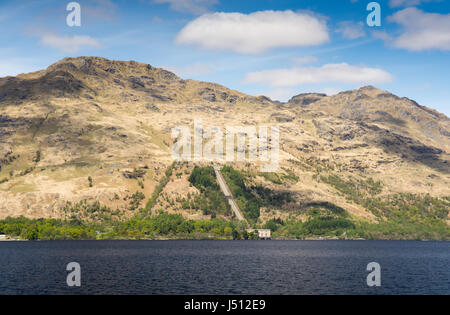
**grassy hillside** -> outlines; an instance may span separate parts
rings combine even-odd
[[[262,173],[258,163],[230,163],[223,165],[222,172],[248,222],[255,227],[269,226],[278,237],[339,237],[448,239],[450,223],[450,118],[414,101],[370,86],[330,96],[312,93],[300,94],[286,103],[276,102],[264,96],[250,96],[217,84],[183,79],[168,71],[143,63],[108,60],[96,57],[64,58],[38,72],[0,79],[0,219],[24,217],[39,225],[42,220],[56,220],[55,229],[73,226],[104,235],[131,220],[152,220],[162,212],[170,216],[180,216],[187,222],[230,222],[234,236],[244,234],[216,183],[211,164],[204,162],[174,163],[170,152],[175,140],[171,136],[172,127],[186,126],[192,133],[194,119],[202,119],[204,128],[216,126],[225,131],[227,126],[278,126],[280,131],[279,169],[271,173]],[[125,230],[118,229],[116,236],[125,237]],[[149,237],[138,230],[136,235]]]

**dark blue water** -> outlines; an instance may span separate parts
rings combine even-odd
[[[450,294],[450,242],[372,241],[98,241],[62,241],[58,242],[0,242],[0,294]],[[68,287],[66,283],[66,265],[70,262],[78,262],[81,266],[81,288]],[[381,287],[367,287],[366,278],[369,273],[366,269],[368,262],[378,262],[381,266]]]

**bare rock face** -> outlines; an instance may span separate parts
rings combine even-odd
[[[433,145],[438,146],[444,146],[444,151],[450,152],[448,132],[450,129],[450,119],[444,115],[404,97],[399,97],[371,86],[367,86],[354,91],[346,91],[330,97],[314,97],[312,102],[308,103],[308,110],[316,111],[324,113],[347,120],[385,126],[388,129],[405,136],[413,135],[423,142],[428,142]],[[302,102],[306,98],[306,103],[311,94],[300,94],[300,97],[294,97],[289,103]]]
[[[382,182],[385,192],[428,193],[434,196],[450,196],[450,119],[444,115],[404,97],[400,97],[370,86],[329,96],[318,93],[299,94],[284,104],[263,96],[252,96],[212,83],[183,79],[168,71],[144,63],[109,60],[97,57],[64,58],[44,70],[12,77],[0,78],[0,216],[62,217],[62,207],[66,201],[97,200],[114,209],[128,211],[127,198],[139,190],[148,200],[163,177],[166,167],[172,163],[171,151],[174,140],[171,136],[172,128],[182,126],[193,128],[194,119],[202,119],[203,127],[218,126],[224,130],[228,126],[278,126],[280,131],[280,165],[278,174],[268,176],[279,186],[280,178],[300,178],[297,182],[283,179],[283,189],[303,198],[302,202],[330,202],[346,209],[356,216],[371,218],[367,210],[350,202],[328,185],[318,180],[319,176],[338,174],[343,177],[374,178]],[[174,173],[170,186],[173,191],[191,191],[185,172],[193,168],[193,163]],[[257,174],[258,166],[235,163],[235,167],[246,167]],[[165,202],[164,206],[176,213],[177,207]],[[256,174],[253,181],[262,180]]]
[[[292,122],[295,118],[295,116],[284,113],[275,113],[277,114],[272,114],[272,118],[277,122],[281,123]]]
[[[156,112],[160,112],[159,106],[158,108],[156,105],[150,104],[146,104],[145,107],[146,109]]]
[[[300,94],[295,96],[290,99],[288,103],[296,105],[301,105],[306,106],[304,105],[309,105],[318,101],[328,96],[326,94],[318,93],[303,93],[305,94]]]

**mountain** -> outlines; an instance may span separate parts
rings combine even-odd
[[[0,218],[24,216],[31,218],[67,218],[67,202],[97,201],[116,211],[121,218],[132,217],[150,198],[152,210],[162,209],[192,219],[210,218],[212,213],[186,203],[191,197],[204,193],[188,181],[194,166],[208,163],[175,163],[172,174],[165,172],[172,163],[171,150],[173,143],[171,132],[175,126],[189,126],[192,131],[194,119],[201,118],[205,127],[278,125],[280,129],[280,169],[274,173],[261,173],[256,165],[232,163],[233,167],[244,175],[248,187],[261,187],[273,193],[287,192],[293,198],[281,203],[265,203],[256,222],[262,225],[271,220],[307,220],[311,209],[342,209],[352,220],[376,223],[403,217],[420,222],[433,219],[449,224],[450,188],[450,119],[443,114],[410,100],[370,86],[329,96],[315,93],[297,95],[284,104],[263,96],[255,97],[212,83],[181,79],[169,71],[133,61],[114,61],[96,57],[64,58],[42,71],[0,79]]]

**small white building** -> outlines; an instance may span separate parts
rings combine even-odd
[[[271,239],[271,230],[269,229],[248,229],[247,232],[251,233],[255,233],[257,232],[259,238],[267,240],[267,239]]]
[[[271,230],[269,229],[258,229],[258,234],[261,239],[270,239],[271,237]]]

